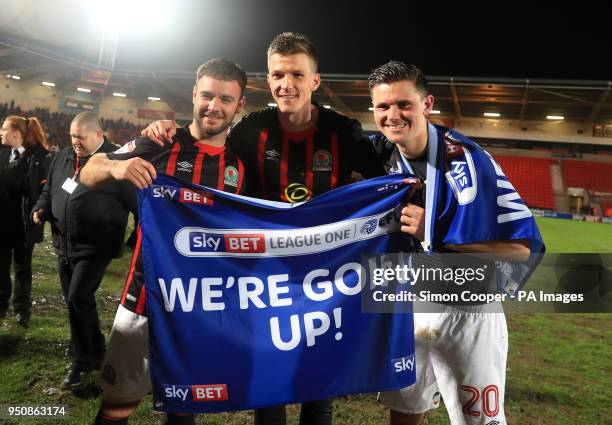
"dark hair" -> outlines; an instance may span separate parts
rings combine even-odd
[[[196,84],[202,76],[207,76],[225,81],[237,81],[241,89],[241,94],[242,96],[247,83],[247,77],[245,71],[236,63],[228,59],[222,58],[215,58],[217,59],[212,59],[199,66],[196,73]]]
[[[17,130],[22,136],[23,140],[23,147],[28,150],[38,145],[43,146],[46,150],[49,147],[46,135],[38,118],[34,117],[28,118],[14,115],[6,117],[5,119],[13,130]]]
[[[273,54],[279,54],[283,56],[287,56],[302,53],[306,54],[313,61],[315,73],[317,71],[318,63],[317,53],[312,42],[303,35],[299,33],[291,32],[283,32],[275,37],[269,45],[267,53],[268,61]]]
[[[414,82],[416,89],[420,91],[423,96],[429,95],[427,83],[427,79],[421,70],[416,65],[408,65],[402,62],[396,61],[391,61],[372,71],[368,78],[368,83],[370,94],[377,85],[388,84],[400,81],[410,81]]]

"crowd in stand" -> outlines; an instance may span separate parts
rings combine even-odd
[[[13,101],[0,103],[0,120],[9,115],[28,116],[33,116],[39,119],[46,133],[50,145],[61,148],[65,146],[69,143],[69,130],[70,124],[76,114],[70,114],[62,112],[52,112],[47,108],[35,108],[31,110],[24,110]],[[101,121],[103,129],[108,139],[113,143],[120,145],[138,135],[142,126],[137,125],[122,119],[106,119],[102,118]]]

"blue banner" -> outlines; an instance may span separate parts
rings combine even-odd
[[[155,409],[169,412],[221,412],[324,399],[341,395],[398,389],[415,383],[414,343],[412,314],[362,313],[360,291],[369,283],[367,274],[360,264],[362,255],[406,250],[410,245],[409,237],[400,232],[400,211],[410,187],[401,176],[387,176],[336,189],[303,204],[284,204],[242,197],[182,182],[161,174],[150,187],[139,192],[140,225],[142,229],[147,311],[150,327],[150,363]]]
[[[545,252],[545,246],[532,213],[493,157],[472,140],[454,130],[428,123],[428,135],[424,241],[420,244],[427,253],[439,251],[448,245],[459,245],[489,241],[527,240],[532,255],[523,263],[510,263],[506,261],[498,261],[497,285],[500,291],[512,297],[523,287]],[[415,172],[409,160],[395,146],[389,161],[389,173],[415,177]],[[386,143],[385,136],[379,133],[368,136],[376,144]]]

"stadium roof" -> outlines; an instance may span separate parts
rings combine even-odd
[[[179,113],[190,113],[195,70],[201,61],[220,56],[235,58],[249,71],[248,110],[258,109],[272,101],[265,82],[265,49],[274,35],[287,30],[299,31],[309,36],[318,48],[323,84],[314,97],[316,101],[348,114],[366,112],[370,105],[366,82],[366,72],[391,58],[419,64],[427,73],[440,115],[457,119],[482,116],[486,111],[514,120],[541,120],[552,114],[574,122],[612,122],[611,74],[609,66],[603,66],[611,41],[605,14],[597,13],[584,2],[579,5],[557,4],[554,9],[531,4],[524,10],[516,3],[491,15],[486,8],[459,3],[450,5],[392,2],[382,6],[370,1],[312,0],[301,2],[262,0],[247,2],[236,0],[213,1],[209,0],[41,0],[37,2],[5,0],[0,18],[0,72],[33,84],[53,83],[62,96],[80,87],[91,88],[93,99],[116,92],[126,93],[130,98],[145,100],[150,96],[161,98]],[[120,21],[128,25],[117,39],[101,43],[108,28]],[[95,26],[91,17],[102,17],[102,25]],[[110,62],[108,51],[113,42],[116,48]]]
[[[612,122],[612,110],[611,81],[604,81],[484,78],[443,76],[430,76],[430,89],[436,100],[436,110],[440,110],[440,115],[459,119],[463,117],[482,117],[484,112],[499,113],[501,117],[516,120],[542,120],[549,116],[563,116],[566,120],[576,122]],[[4,40],[0,39],[0,71],[6,75],[19,75],[20,81],[40,84],[44,81],[53,83],[61,93],[73,92],[78,87],[92,88],[94,95],[110,95],[114,92],[126,93],[129,97],[144,100],[151,96],[160,97],[178,111],[189,111],[191,107],[191,90],[194,80],[194,72],[153,72],[107,68],[65,56],[56,51],[29,43]],[[322,74],[323,83],[315,96],[316,101],[348,114],[367,112],[371,105],[367,85],[367,74]],[[247,94],[249,109],[254,110],[265,106],[272,101],[265,78],[265,73],[250,73]]]

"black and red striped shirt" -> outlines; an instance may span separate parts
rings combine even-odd
[[[152,163],[158,172],[174,176],[179,179],[201,185],[232,193],[242,193],[244,189],[244,168],[242,163],[227,146],[214,147],[197,140],[191,135],[187,126],[178,129],[173,139],[174,143],[160,146],[146,138],[139,138],[127,143],[117,151],[107,154],[108,158],[114,160],[125,160],[136,157],[142,158]]]
[[[249,185],[249,195],[277,201],[292,202],[302,202],[350,182],[353,170],[368,178],[386,174],[384,168],[384,158],[377,154],[372,144],[364,134],[358,121],[317,105],[318,109],[318,119],[316,125],[309,130],[298,132],[289,132],[282,129],[277,108],[269,108],[249,114],[234,126],[230,132],[228,143],[244,163],[247,170]]]
[[[245,173],[243,164],[226,146],[214,147],[203,143],[192,137],[188,127],[178,128],[176,134],[173,138],[174,143],[160,146],[146,138],[139,138],[129,142],[117,151],[106,154],[110,160],[126,160],[137,156],[152,163],[158,172],[174,176],[182,180],[232,193],[243,193],[245,185]],[[122,305],[128,309],[138,314],[144,314],[145,303],[144,274],[141,252],[142,235],[139,227],[137,233],[137,239],[131,264],[121,300]]]

